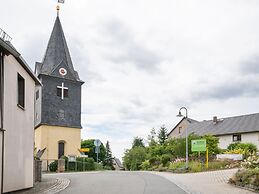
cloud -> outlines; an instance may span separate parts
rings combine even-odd
[[[259,74],[259,56],[253,56],[255,57],[251,57],[250,60],[244,61],[246,62],[241,63],[240,68],[240,73],[241,75],[248,74],[257,74],[255,75]]]
[[[223,117],[249,113],[258,111],[259,77],[259,26],[255,25],[259,17],[259,3],[255,1],[194,1],[196,2],[167,0],[161,1],[139,0],[116,1],[112,0],[87,1],[69,1],[61,5],[60,17],[75,69],[78,71],[80,78],[86,82],[82,88],[82,139],[98,138],[103,141],[110,140],[112,149],[115,156],[122,157],[125,148],[130,148],[133,137],[138,136],[145,138],[152,127],[159,128],[163,123],[170,128],[179,121],[176,115],[181,106],[186,106],[191,118],[198,119],[210,118],[215,114]],[[27,0],[27,4],[17,0],[5,1],[5,7],[11,7],[14,14],[10,16],[9,9],[3,9],[0,18],[1,28],[11,35],[13,43],[34,70],[34,62],[42,59],[56,16],[55,1],[43,1]],[[38,6],[42,9],[32,9]]]
[[[204,88],[200,91],[195,92],[193,95],[193,100],[201,101],[210,99],[225,100],[233,98],[239,98],[243,96],[254,97],[258,97],[259,95],[259,87],[257,83],[259,82],[259,79],[257,78],[246,77],[242,77],[242,75],[238,75],[239,78],[235,80],[236,79],[229,79],[219,83],[215,85],[209,85],[205,88]]]
[[[122,22],[118,20],[115,19],[111,20],[105,22],[107,23],[102,24],[101,32],[103,36],[104,36],[108,39],[107,46],[112,48],[116,51],[113,53],[108,53],[106,57],[114,63],[119,64],[123,64],[128,63],[132,64],[137,68],[146,72],[152,73],[153,72],[159,72],[159,64],[163,62],[164,58],[160,55],[154,51],[149,48],[145,47],[142,42],[138,42],[129,28]]]

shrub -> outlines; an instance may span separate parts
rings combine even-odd
[[[237,172],[229,181],[229,183],[235,184],[235,185],[248,187],[257,191],[259,191],[259,168],[255,168],[253,169],[242,169]]]
[[[159,165],[160,163],[160,161],[158,157],[151,157],[149,160],[150,165]]]
[[[251,168],[249,169],[259,168],[259,156],[255,155],[252,155],[250,156],[241,163],[241,166],[245,168]]]
[[[166,166],[169,162],[171,158],[170,155],[166,154],[165,154],[161,156],[161,162],[163,166]]]
[[[95,170],[95,163],[93,158],[84,158],[78,157],[77,160],[78,166],[78,170],[80,171],[84,171],[82,170],[88,171]]]
[[[168,169],[169,168],[165,167],[161,164],[154,170],[161,172],[163,171],[167,171]]]
[[[94,162],[95,170],[102,171],[100,170],[104,170],[104,166],[102,164]],[[111,168],[110,165],[109,167]]]
[[[257,149],[256,145],[255,145],[251,143],[242,143],[236,142],[238,143],[233,143],[229,145],[227,149],[230,150],[243,150],[243,154],[246,156],[251,154],[256,153]]]
[[[175,171],[175,170],[184,168],[185,166],[185,162],[184,161],[181,161],[177,162],[171,162],[169,165],[169,170]]]
[[[49,164],[49,170],[52,172],[56,172],[58,167],[58,161],[56,160],[52,162]]]
[[[201,172],[203,168],[203,166],[201,162],[197,161],[192,161],[190,162],[189,163],[189,171],[192,172]]]
[[[149,160],[146,160],[143,162],[142,163],[140,166],[141,170],[149,170],[150,166],[150,164]]]
[[[226,154],[246,154],[246,151],[240,148],[236,148],[236,149],[227,150],[223,153]]]

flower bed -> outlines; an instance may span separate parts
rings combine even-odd
[[[229,181],[229,183],[246,188],[252,189],[253,190],[259,193],[259,156],[254,155],[250,156],[240,164],[242,168],[238,170],[238,171]]]

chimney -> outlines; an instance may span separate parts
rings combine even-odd
[[[213,123],[216,124],[217,124],[218,121],[217,116],[213,116]]]

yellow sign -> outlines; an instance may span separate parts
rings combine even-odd
[[[80,152],[89,152],[90,150],[90,148],[82,148],[78,150],[80,150]]]

